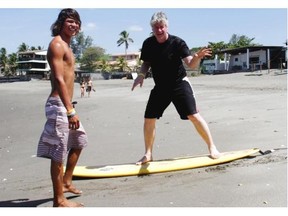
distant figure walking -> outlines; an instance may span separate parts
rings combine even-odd
[[[85,87],[86,85],[84,80],[82,80],[80,84],[81,98],[85,96]]]
[[[92,90],[95,91],[93,87],[93,83],[91,79],[91,77],[89,77],[89,79],[87,83],[87,89],[86,90],[88,94],[88,97],[90,97],[90,94]]]

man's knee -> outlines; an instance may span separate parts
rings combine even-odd
[[[197,114],[192,114],[187,116],[190,121],[194,123],[201,121],[201,117],[199,113],[195,113]]]
[[[156,121],[156,117],[155,119],[153,118],[145,118],[144,121],[145,126],[148,126],[155,125]]]

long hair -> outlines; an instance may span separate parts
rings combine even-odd
[[[76,10],[75,9],[67,8],[66,9],[62,9],[58,16],[57,20],[52,24],[50,29],[51,29],[52,36],[56,36],[60,34],[61,30],[62,30],[63,24],[67,18],[71,18],[76,20],[79,24],[79,29],[81,29],[81,21],[80,16]]]

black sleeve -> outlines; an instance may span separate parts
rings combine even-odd
[[[182,59],[187,57],[187,56],[191,55],[191,53],[185,41],[181,39],[179,41],[179,47],[180,55]]]
[[[140,59],[145,62],[151,62],[151,55],[149,55],[149,50],[151,49],[149,45],[147,44],[149,43],[147,39],[143,42],[141,50],[141,54]]]

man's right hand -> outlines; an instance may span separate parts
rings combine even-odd
[[[140,87],[142,87],[144,80],[144,76],[140,75],[138,75],[136,79],[135,79],[131,90],[133,91],[136,86],[140,84]]]
[[[77,114],[71,117],[68,117],[69,129],[73,130],[77,130],[80,126],[80,122]]]

